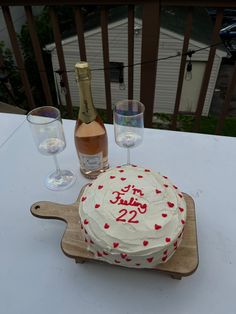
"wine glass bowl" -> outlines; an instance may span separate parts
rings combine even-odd
[[[115,138],[116,144],[122,147],[127,148],[127,164],[130,164],[130,148],[133,148],[141,144],[143,139],[144,119],[143,121],[145,107],[141,102],[134,100],[121,100],[115,104],[113,117],[114,121],[114,126]]]
[[[66,146],[66,142],[64,134],[60,112],[57,108],[50,106],[45,106],[43,107],[39,107],[34,109],[27,114],[27,120],[29,123],[32,133],[34,141],[39,152],[44,155],[49,156],[53,156],[54,162],[55,160],[56,171],[52,172],[46,179],[46,186],[50,189],[55,191],[58,190],[63,190],[71,186],[75,181],[75,177],[73,173],[69,170],[61,170],[58,163],[56,155],[64,150]]]

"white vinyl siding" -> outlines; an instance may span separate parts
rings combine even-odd
[[[173,113],[175,102],[176,92],[178,81],[180,63],[181,57],[177,57],[169,60],[158,61],[157,70],[156,89],[154,107],[154,112],[163,113]],[[104,72],[94,70],[103,68],[103,53],[101,37],[101,28],[85,33],[85,39],[87,59],[92,70],[92,90],[95,106],[98,108],[106,108]],[[127,32],[128,26],[127,19],[109,26],[109,53],[111,62],[122,62],[126,66],[128,62],[128,43]],[[75,79],[74,66],[80,59],[77,36],[75,36],[64,41],[63,48],[67,70],[72,72],[68,72],[68,76],[72,101],[73,106],[79,106],[79,94],[76,80]],[[177,34],[173,33],[161,28],[160,33],[159,58],[167,57],[182,52],[183,37]],[[211,101],[221,60],[220,56],[216,54],[210,79],[204,107],[203,111],[203,115],[207,115],[209,111]],[[120,90],[119,83],[111,83],[112,105],[119,100],[128,98],[128,70],[124,67],[124,82],[126,86],[126,90]],[[142,31],[137,35],[135,35],[134,42],[134,63],[139,63],[141,60],[141,47]],[[139,100],[140,96],[140,65],[134,67],[134,94],[133,98]],[[207,62],[209,50],[203,50],[192,55],[192,61],[202,61]],[[59,69],[57,54],[55,48],[52,52],[52,59],[54,71]],[[198,49],[205,45],[190,41],[190,50]],[[65,104],[64,94],[61,94],[61,101]],[[56,73],[56,77],[59,85],[59,78]],[[193,66],[192,75],[195,75]],[[197,62],[194,62],[194,66],[197,66]]]

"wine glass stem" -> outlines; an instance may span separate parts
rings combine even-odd
[[[130,165],[130,148],[127,148],[127,165]]]
[[[56,155],[53,155],[54,163],[55,161],[56,171],[59,176],[61,173],[61,171],[59,165],[58,160]]]

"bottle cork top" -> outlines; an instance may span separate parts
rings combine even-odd
[[[91,78],[91,74],[88,62],[80,61],[82,62],[78,62],[75,64],[75,68],[77,76],[79,81],[82,80],[92,79]]]
[[[75,66],[77,68],[88,68],[89,67],[88,62],[82,61],[78,62],[77,62]]]

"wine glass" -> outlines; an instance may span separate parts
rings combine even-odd
[[[67,170],[61,170],[58,163],[57,157],[56,155],[64,150],[66,146],[66,143],[62,123],[60,112],[57,108],[50,106],[46,106],[40,107],[34,109],[27,114],[27,119],[29,123],[36,146],[40,153],[47,156],[52,156],[55,162],[56,170],[48,175],[46,179],[46,187],[52,190],[57,191],[66,189],[72,185],[75,181],[75,175],[71,171]]]
[[[117,145],[127,148],[127,164],[130,165],[130,148],[136,147],[136,146],[140,145],[143,139],[144,119],[143,121],[145,108],[142,103],[136,100],[122,100],[115,103],[113,114],[114,124],[115,140]]]

